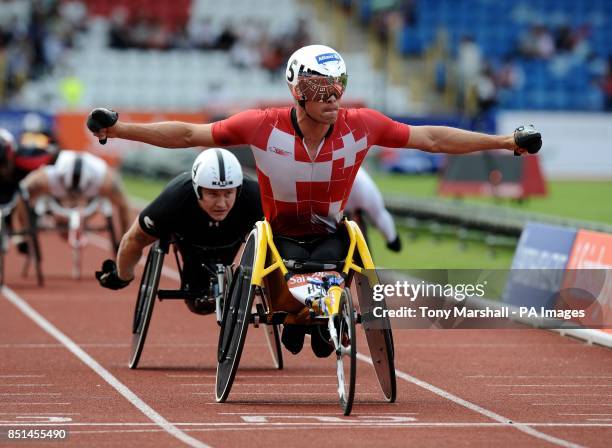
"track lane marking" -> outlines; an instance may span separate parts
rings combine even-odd
[[[52,324],[26,302],[11,289],[4,285],[1,290],[4,297],[47,333],[62,344],[81,361],[89,367],[119,393],[146,416],[168,433],[189,446],[196,448],[210,448],[208,445],[190,436],[174,426],[147,404],[87,353],[56,327]],[[52,403],[56,405],[60,403]]]
[[[519,423],[515,424],[509,419],[465,400],[460,398],[434,386],[396,369],[396,375],[406,381],[410,382],[469,409],[473,411],[477,412],[503,424],[517,429],[536,438],[541,439],[566,448],[582,448],[582,446],[538,431],[527,425]],[[373,362],[371,358],[358,352],[356,358],[373,366]],[[111,245],[100,236],[98,240],[92,239],[92,242],[97,241],[97,245],[105,247],[109,247]],[[167,269],[172,274],[170,275],[162,270],[162,275],[166,275],[178,280],[180,280],[178,272],[171,269]],[[106,246],[100,244],[100,240],[106,241]],[[139,264],[143,264],[142,258]]]
[[[582,446],[553,436],[552,436],[534,429],[529,425],[521,423],[515,423],[510,419],[480,406],[463,399],[446,391],[395,368],[396,376],[403,380],[416,385],[457,404],[487,417],[502,424],[516,429],[534,437],[565,448],[577,448]],[[362,361],[373,366],[373,362],[370,357],[358,352],[356,357]]]

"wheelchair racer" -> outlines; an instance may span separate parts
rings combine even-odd
[[[198,124],[179,122],[164,122],[140,124],[119,121],[117,112],[106,109],[94,109],[86,120],[89,128],[103,143],[108,138],[121,138],[169,148],[250,145],[255,159],[264,213],[273,230],[277,248],[284,259],[303,259],[318,262],[343,259],[349,243],[344,227],[339,224],[355,178],[369,148],[374,145],[395,148],[409,147],[431,152],[462,154],[483,150],[508,149],[518,155],[528,152],[537,152],[541,146],[541,135],[531,126],[522,126],[511,135],[489,135],[442,126],[411,126],[394,121],[379,112],[368,108],[352,109],[341,108],[339,102],[347,86],[348,76],[345,63],[341,55],[332,48],[321,45],[310,45],[297,50],[289,59],[286,70],[286,81],[295,103],[292,107],[246,110],[214,123]],[[282,341],[291,352],[296,353],[302,349],[305,328],[285,326]],[[312,337],[311,344],[322,349],[316,355],[331,353],[326,342],[320,345]]]
[[[95,273],[102,287],[120,289],[125,287],[134,279],[134,269],[140,258],[144,248],[161,238],[171,238],[175,240],[183,261],[182,289],[198,291],[208,287],[211,273],[204,268],[201,263],[218,262],[227,265],[231,264],[242,242],[255,223],[263,218],[257,182],[244,177],[239,161],[230,151],[220,148],[213,148],[201,153],[194,162],[191,173],[183,173],[174,178],[156,199],[141,212],[121,241],[116,264],[111,260],[105,261],[101,271]],[[187,305],[191,311],[201,314],[207,314],[214,311],[214,304],[200,301],[186,300]]]
[[[385,206],[382,194],[372,179],[362,166],[360,166],[344,210],[346,216],[350,216],[364,212],[383,235],[388,249],[398,253],[401,249],[401,241],[396,229],[393,218]]]
[[[102,159],[89,153],[69,150],[62,150],[50,165],[44,165],[27,175],[21,182],[22,189],[27,192],[32,203],[42,195],[48,195],[61,201],[66,199],[75,200],[83,199],[88,200],[101,196],[109,199],[118,212],[120,228],[122,234],[126,232],[129,226],[130,220],[129,206],[124,192],[119,174],[114,170]]]

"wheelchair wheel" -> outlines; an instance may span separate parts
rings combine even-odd
[[[130,369],[136,369],[144,346],[153,309],[156,297],[162,269],[164,256],[164,252],[159,247],[158,241],[149,251],[143,274],[141,280],[135,307],[132,335],[131,353],[129,363]]]
[[[366,337],[377,378],[382,391],[386,399],[390,404],[396,401],[396,378],[394,364],[394,352],[392,332],[390,328],[376,329],[371,329],[365,328]]]
[[[329,320],[330,334],[336,348],[336,357],[339,401],[345,415],[350,415],[352,408],[355,390],[356,370],[356,356],[357,352],[356,341],[355,318],[355,312],[349,290],[345,288],[341,297],[340,313]]]
[[[216,402],[223,402],[228,398],[239,363],[250,321],[255,289],[251,284],[251,278],[255,255],[256,232],[252,231],[247,241],[238,267],[235,272],[224,304],[222,322],[219,336],[217,372],[216,377]]]

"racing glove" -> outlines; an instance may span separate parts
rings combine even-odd
[[[402,247],[401,242],[399,235],[397,235],[395,239],[391,242],[387,242],[387,248],[392,251],[395,252],[400,252]]]
[[[103,129],[113,126],[118,120],[119,114],[112,110],[104,108],[96,108],[89,113],[87,120],[87,126],[90,131],[96,133]],[[100,140],[100,143],[104,145],[108,139],[105,138]]]
[[[526,149],[529,154],[534,154],[538,152],[541,148],[542,144],[542,140],[541,133],[535,129],[534,125],[524,125],[517,128],[514,132],[514,138],[516,145],[520,148]],[[514,155],[520,155],[516,151]]]
[[[96,271],[95,276],[98,281],[102,287],[114,290],[118,290],[126,287],[131,283],[132,279],[128,280],[123,280],[118,276],[117,267],[115,261],[110,259],[108,259],[103,262],[101,271]]]

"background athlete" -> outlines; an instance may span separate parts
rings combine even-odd
[[[380,191],[372,179],[362,166],[358,171],[349,197],[346,203],[344,211],[347,216],[352,217],[357,214],[361,215],[365,214],[381,233],[385,239],[388,249],[398,253],[401,249],[401,240],[397,231],[393,218],[385,207],[383,197]]]
[[[237,251],[245,237],[257,221],[262,219],[263,214],[257,183],[253,180],[243,177],[242,169],[236,157],[230,152],[221,148],[214,148],[200,154],[194,162],[191,172],[182,173],[173,179],[156,199],[151,202],[139,215],[121,241],[116,263],[111,260],[104,261],[102,270],[95,274],[102,286],[111,289],[122,289],[134,279],[134,269],[141,257],[144,248],[161,238],[170,238],[176,241],[183,261],[182,288],[188,290],[198,290],[209,286],[210,273],[202,266],[202,262],[217,262],[227,265],[231,264]],[[187,304],[191,311],[204,314],[214,311],[206,303],[187,300]]]
[[[541,134],[531,127],[521,127],[511,135],[489,135],[443,126],[411,126],[397,122],[372,109],[341,108],[339,102],[347,86],[348,76],[346,66],[340,54],[331,48],[323,45],[309,45],[298,50],[287,60],[286,81],[295,103],[292,107],[247,110],[215,123],[199,124],[179,122],[162,122],[145,124],[127,123],[118,120],[118,114],[105,108],[91,111],[87,125],[102,142],[107,138],[120,138],[139,141],[161,147],[174,148],[246,145],[251,147],[256,163],[264,213],[274,232],[276,244],[283,258],[304,259],[315,261],[340,260],[346,255],[347,241],[343,226],[339,225],[353,182],[369,148],[373,145],[395,148],[414,148],[430,152],[462,154],[483,150],[506,149],[519,154],[538,151],[541,146]],[[305,328],[284,326],[283,343],[295,354],[302,349]]]
[[[61,201],[68,199],[73,200],[89,200],[99,196],[108,198],[115,207],[118,213],[120,228],[122,234],[126,232],[130,222],[129,208],[119,175],[116,171],[109,167],[104,160],[89,153],[69,150],[62,150],[52,164],[43,166],[28,174],[21,182],[22,188],[29,193],[32,203],[42,195],[48,195]]]

